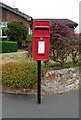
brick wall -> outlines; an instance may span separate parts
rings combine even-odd
[[[2,20],[2,8],[0,6],[0,23]]]
[[[2,11],[2,21],[7,22],[5,21],[10,22],[14,22],[15,21],[19,22],[23,22],[23,24],[27,27],[31,26],[29,25],[31,24],[27,21],[28,20],[24,18],[8,10],[4,9]]]
[[[5,22],[7,21],[6,9],[2,9],[2,21]]]

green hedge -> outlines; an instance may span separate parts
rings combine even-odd
[[[3,85],[11,88],[20,88],[18,89],[23,88],[32,88],[36,85],[37,81],[37,64],[34,62],[8,62],[10,63],[6,63],[2,65],[2,81]],[[43,67],[42,74],[43,72],[42,76],[44,76],[45,70]]]
[[[0,48],[0,54],[2,52],[3,53],[16,52],[17,52],[18,47],[17,46],[17,42],[7,41],[0,41],[0,46],[2,46],[2,51]]]

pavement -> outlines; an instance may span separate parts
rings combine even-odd
[[[41,104],[38,104],[37,101],[37,96],[35,95],[22,95],[6,94],[2,94],[2,117],[5,118],[79,118],[79,93],[77,89],[76,91],[74,91],[66,93],[59,95],[52,95],[42,96],[41,99]]]

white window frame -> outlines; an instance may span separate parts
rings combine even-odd
[[[32,31],[30,27],[28,29],[28,34],[32,34]]]
[[[7,22],[0,22],[0,38],[7,38],[7,36],[2,36],[2,28],[8,27],[7,26]]]

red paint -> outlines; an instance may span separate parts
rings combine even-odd
[[[36,60],[48,60],[49,58],[50,44],[50,21],[46,20],[34,20],[33,25],[33,38],[32,45],[32,49],[33,53],[32,51],[33,59]],[[40,47],[38,48],[38,44],[40,46],[40,44],[42,44],[42,48],[44,48],[44,51],[43,49],[41,53],[41,47]],[[38,54],[38,50],[40,48],[40,49],[39,52],[40,51]],[[39,42],[40,41],[42,42]]]

